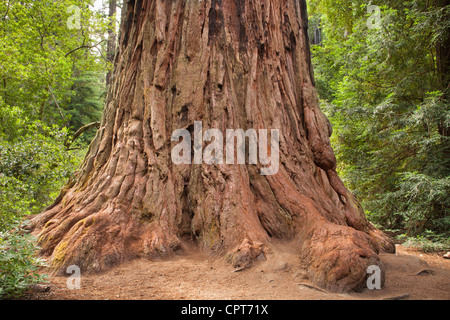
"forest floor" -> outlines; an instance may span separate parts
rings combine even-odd
[[[29,293],[24,299],[51,300],[222,300],[380,300],[389,298],[423,300],[450,300],[450,261],[437,254],[428,254],[398,246],[396,254],[381,254],[381,258],[386,268],[386,283],[382,290],[372,290],[366,289],[360,293],[340,294],[331,293],[319,290],[306,281],[302,272],[298,270],[298,256],[289,245],[278,245],[277,252],[269,255],[266,261],[259,261],[252,268],[237,272],[221,257],[210,256],[199,252],[162,261],[136,260],[99,274],[81,275],[81,289],[70,291],[67,287],[67,277],[56,276],[49,279],[51,291],[44,293]]]

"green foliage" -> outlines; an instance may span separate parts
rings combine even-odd
[[[0,138],[0,187],[0,197],[4,197],[5,201],[0,204],[0,210],[3,216],[11,214],[18,217],[18,210],[13,210],[20,203],[16,201],[10,204],[11,199],[19,199],[28,206],[22,207],[26,213],[36,214],[57,197],[59,190],[67,181],[80,164],[81,152],[70,152],[65,149],[64,144],[67,137],[67,129],[49,128],[38,121],[26,127],[30,131],[25,135],[19,136],[11,142]],[[10,205],[14,207],[4,207]]]
[[[67,119],[63,116],[68,116],[70,99],[68,92],[73,91],[74,80],[82,73],[105,72],[105,63],[102,59],[101,39],[105,37],[108,21],[98,13],[89,9],[89,1],[77,0],[49,1],[36,1],[32,0],[22,1],[9,0],[0,2],[0,62],[0,97],[5,105],[21,109],[29,119],[42,121],[49,125],[53,124],[67,125]],[[68,23],[75,13],[67,9],[76,5],[80,10],[80,28],[69,28]],[[96,106],[101,112],[101,105]],[[58,108],[62,109],[62,117]]]
[[[404,234],[397,236],[397,240],[401,241],[405,247],[410,248],[417,249],[423,252],[448,252],[450,249],[450,238],[446,237],[442,235],[436,235],[433,231],[426,230],[423,235],[412,237],[410,237]]]
[[[388,229],[404,230],[409,236],[420,235],[428,230],[447,236],[450,232],[449,206],[450,178],[450,150],[449,137],[443,134],[441,128],[449,128],[450,114],[448,95],[437,74],[436,59],[436,45],[448,37],[449,21],[444,18],[450,8],[435,7],[427,1],[376,1],[381,11],[380,28],[369,28],[367,23],[370,17],[367,9],[371,2],[310,0],[313,14],[320,15],[325,36],[322,46],[313,46],[313,56],[318,91],[323,102],[322,106],[333,124],[334,134],[332,141],[338,160],[340,174],[344,181],[361,201],[370,220]]]
[[[443,242],[439,240],[434,240],[434,241],[424,238],[410,238],[402,244],[408,248],[418,249],[419,250],[426,253],[440,252],[444,252],[448,250],[449,250],[450,246],[448,244],[448,238],[442,240]]]
[[[21,230],[23,218],[30,214],[38,213],[55,199],[60,189],[78,166],[81,160],[81,153],[73,153],[66,150],[64,144],[67,134],[67,129],[49,128],[38,121],[25,126],[11,127],[12,133],[22,132],[11,141],[4,139],[10,135],[0,135],[0,298],[10,298],[18,296],[31,285],[41,282],[46,278],[36,271],[43,265],[43,261],[35,256],[37,250],[36,239]]]
[[[41,283],[48,277],[38,272],[39,268],[45,266],[44,260],[36,257],[37,248],[35,244],[35,240],[30,235],[24,234],[17,224],[14,228],[8,231],[0,230],[0,299],[17,297],[29,288],[30,285]]]
[[[100,119],[104,96],[104,79],[107,65],[103,59],[108,21],[101,12],[94,12],[90,6],[91,1],[81,0],[40,1],[30,0],[19,0],[0,1],[0,217],[0,298],[14,297],[31,284],[41,281],[42,277],[35,272],[43,263],[35,257],[36,248],[35,239],[21,231],[23,220],[27,215],[39,213],[56,198],[61,188],[78,168],[92,135],[86,135],[77,141],[77,150],[66,150],[65,143],[78,128],[86,124]],[[68,10],[72,5],[79,9],[79,26],[71,27],[68,22],[78,18],[75,11]]]
[[[67,111],[69,127],[76,130],[87,124],[100,120],[105,94],[105,87],[102,81],[106,78],[103,73],[87,72],[74,79],[72,89],[68,95],[70,97],[70,101],[65,108]],[[86,144],[90,142],[95,135],[95,132],[89,132],[84,134],[80,140]]]
[[[11,226],[15,224],[18,218],[30,214],[30,209],[32,206],[32,198],[29,193],[26,185],[13,177],[6,177],[2,174],[0,174],[0,230],[6,231]]]

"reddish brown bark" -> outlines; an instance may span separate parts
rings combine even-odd
[[[226,253],[236,267],[249,265],[253,259],[269,254],[272,239],[292,240],[297,244],[301,263],[314,283],[333,291],[348,291],[363,287],[367,266],[376,264],[383,268],[377,253],[381,250],[394,251],[393,243],[367,221],[360,206],[336,174],[336,160],[329,141],[330,124],[320,110],[313,79],[307,35],[306,1],[238,0],[185,1],[133,0],[125,4],[113,79],[100,129],[77,176],[64,190],[52,206],[32,220],[32,228],[39,237],[43,255],[51,256],[53,267],[63,271],[68,265],[77,264],[85,271],[99,271],[137,257],[164,257],[193,245],[215,252]],[[171,134],[176,129],[192,129],[195,121],[203,121],[203,129],[280,129],[280,171],[274,176],[261,176],[257,165],[174,165],[171,160]]]

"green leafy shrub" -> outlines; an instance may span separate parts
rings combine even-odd
[[[404,234],[397,236],[397,240],[401,241],[405,247],[419,250],[423,252],[427,252],[431,253],[436,252],[448,252],[450,249],[450,237],[440,234],[438,235],[431,231],[427,230],[423,233],[424,235],[414,237],[410,237]]]
[[[38,272],[39,268],[45,266],[45,261],[35,256],[38,249],[36,245],[36,240],[30,235],[24,233],[17,224],[15,227],[8,231],[0,231],[0,299],[4,299],[13,298],[18,296],[28,289],[31,285],[41,283],[48,277]]]
[[[0,134],[0,298],[14,298],[24,292],[29,286],[43,281],[46,277],[38,272],[39,268],[43,266],[43,260],[36,257],[37,249],[36,239],[22,230],[23,220],[28,215],[38,213],[54,200],[62,187],[68,180],[79,165],[82,159],[83,150],[75,151],[67,151],[64,146],[68,130],[45,126],[42,122],[37,121],[25,126],[13,126],[9,129],[22,133],[11,141]]]
[[[32,206],[32,197],[26,185],[13,177],[8,177],[1,173],[0,174],[0,231],[7,231],[15,224],[18,218],[28,215]]]
[[[67,135],[67,129],[50,128],[39,122],[29,125],[25,136],[19,137],[11,142],[0,137],[0,198],[5,200],[0,206],[1,213],[6,215],[21,216],[37,213],[52,202],[57,196],[61,188],[70,178],[81,162],[83,150],[67,151],[64,146]]]

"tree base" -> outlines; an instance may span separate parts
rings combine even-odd
[[[255,259],[263,259],[269,253],[272,239],[296,241],[301,262],[313,282],[329,290],[342,292],[360,289],[363,285],[369,265],[383,266],[377,254],[382,250],[393,252],[394,243],[368,223],[361,207],[338,177],[336,159],[330,144],[331,125],[320,109],[312,73],[307,28],[306,2],[302,0],[270,1],[136,1],[124,1],[120,38],[113,76],[100,128],[77,175],[48,210],[32,219],[30,228],[38,236],[42,254],[50,259],[54,269],[63,274],[69,265],[78,265],[83,272],[98,272],[139,257],[164,258],[187,249],[191,243],[207,251],[226,255],[236,268],[248,268]],[[175,165],[171,158],[173,132],[178,129],[193,130],[196,121],[202,121],[204,130],[271,129],[279,130],[279,172],[271,176],[260,176],[262,165]]]
[[[139,215],[124,215],[121,211],[109,212],[103,211],[91,214],[68,214],[57,206],[31,220],[31,227],[39,238],[41,254],[49,259],[55,274],[64,275],[69,265],[77,265],[85,273],[93,273],[105,271],[124,262],[138,258],[163,259],[176,255],[185,254],[200,247],[210,253],[226,255],[227,261],[240,270],[251,267],[255,261],[265,260],[276,248],[272,246],[272,237],[261,237],[261,232],[251,228],[239,233],[247,235],[243,240],[229,239],[225,236],[211,232],[200,239],[193,234],[185,234],[181,236],[172,232],[168,225],[160,221],[146,221]],[[382,285],[384,281],[384,267],[378,256],[379,251],[394,252],[395,246],[384,234],[369,225],[367,232],[357,230],[351,227],[332,223],[323,218],[310,213],[308,223],[303,224],[295,236],[283,238],[295,242],[300,259],[298,269],[304,269],[311,282],[332,292],[340,292],[359,291],[365,287],[367,276],[367,267],[374,265],[379,266],[382,271]],[[293,222],[297,227],[301,224],[298,217],[294,217]],[[222,244],[235,242],[236,246]],[[215,238],[222,238],[218,243]]]

